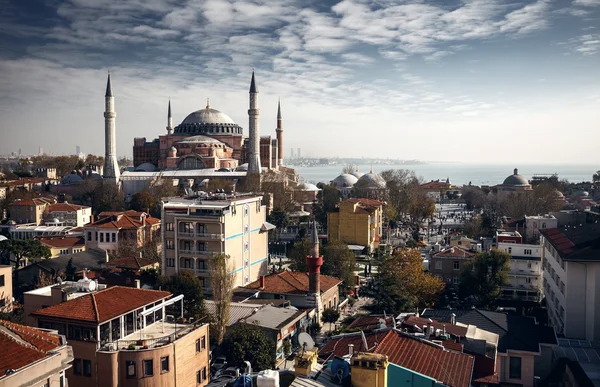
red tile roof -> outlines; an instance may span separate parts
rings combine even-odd
[[[61,340],[59,336],[33,328],[11,322],[0,320],[0,346],[3,354],[0,358],[0,377],[5,376],[7,370],[12,369],[17,370],[46,357],[48,352],[53,350],[58,347],[62,346]]]
[[[441,347],[429,342],[415,338],[395,330],[389,330],[387,334],[373,352],[387,355],[390,362],[400,366],[431,377],[450,387],[468,387],[470,384],[474,363],[474,357],[461,353],[446,350]]]
[[[309,287],[309,278],[307,273],[284,271],[284,272],[272,274],[265,276],[265,288],[261,290],[267,293],[290,294],[307,294]],[[320,275],[320,285],[321,293],[323,293],[338,285],[343,281],[334,277],[324,275]],[[260,280],[257,280],[244,287],[250,289],[260,289]]]
[[[408,335],[393,329],[389,329],[364,334],[371,353],[372,352],[387,355],[389,362],[433,378],[449,387],[469,387],[474,363],[474,358],[466,354],[447,350],[438,345]],[[354,352],[364,351],[364,345],[360,332],[334,337],[320,350],[320,354],[327,356],[343,356],[349,353],[349,344],[354,344]]]
[[[121,229],[138,229],[144,227],[144,221],[142,220],[145,216],[145,221],[147,225],[152,225],[159,224],[161,220],[148,216],[142,212],[138,212],[129,210],[131,211],[117,212],[103,212],[99,214],[97,220],[86,225],[86,226],[98,228]]]
[[[36,311],[32,315],[43,317],[52,317],[101,323],[134,310],[138,309],[148,304],[153,303],[171,296],[171,292],[150,290],[117,286],[109,288],[85,295],[63,303],[52,306]]]
[[[385,319],[388,327],[392,324],[392,317],[388,316],[386,319],[383,315],[361,315],[354,320],[351,324],[349,324],[347,328],[356,329],[366,330],[370,330],[377,329],[381,319]]]
[[[437,253],[432,256],[434,258],[470,258],[475,257],[476,253],[460,247],[454,246],[456,247],[451,247],[443,250]]]
[[[122,257],[116,259],[110,260],[106,265],[106,266],[126,269],[139,270],[148,266],[154,265],[160,261],[148,258],[134,257]]]
[[[57,237],[44,237],[36,238],[43,244],[52,247],[57,248],[66,247],[85,246],[85,241],[84,237],[80,236],[59,236]]]
[[[91,207],[78,205],[67,203],[58,203],[50,205],[47,209],[47,212],[71,212],[80,210],[85,209],[91,209]]]
[[[460,337],[466,337],[467,332],[467,328],[465,327],[444,323],[437,321],[414,316],[409,316],[402,324],[407,325],[413,327],[417,327],[421,330],[423,326],[426,326],[428,322],[437,330],[438,329],[444,330],[445,327],[446,332],[452,335]]]
[[[10,206],[31,206],[38,205],[51,204],[55,202],[53,199],[46,198],[42,197],[38,198],[18,200],[10,204]]]

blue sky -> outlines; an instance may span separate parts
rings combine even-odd
[[[116,99],[118,154],[130,156],[134,136],[152,139],[165,132],[167,101],[171,98],[175,124],[211,100],[211,106],[226,113],[247,130],[248,89],[251,70],[254,66],[260,91],[261,135],[275,134],[277,99],[281,97],[286,148],[301,147],[305,156],[355,156],[472,162],[600,163],[600,0],[455,1],[345,0],[337,2],[284,0],[190,0],[186,1],[130,0],[0,0],[0,114],[2,118],[0,153],[21,149],[27,153],[37,152],[38,146],[56,154],[72,154],[78,144],[86,153],[103,153],[103,100],[107,68],[111,70]]]

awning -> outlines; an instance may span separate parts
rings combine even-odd
[[[357,245],[348,245],[348,249],[355,251],[360,251],[364,250],[365,246]]]
[[[268,222],[264,222],[262,226],[261,227],[261,231],[268,231],[276,228],[276,226]]]

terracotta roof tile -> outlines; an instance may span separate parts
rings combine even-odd
[[[33,315],[102,323],[113,318],[137,309],[143,306],[171,296],[171,292],[150,290],[117,286],[116,286],[85,295],[66,302],[38,310]]]
[[[261,290],[268,293],[293,294],[305,294],[308,292],[309,278],[307,273],[284,271],[284,272],[272,274],[265,276],[265,288]],[[320,274],[320,285],[321,293],[324,293],[344,281],[337,278]],[[260,279],[245,286],[248,289],[260,289]]]
[[[420,330],[424,326],[429,322],[436,330],[439,329],[443,330],[445,328],[447,333],[455,336],[462,337],[466,337],[467,332],[467,328],[462,326],[454,325],[424,318],[413,316],[409,316],[402,324],[407,325],[413,327],[418,327]]]
[[[457,246],[445,249],[437,253],[432,256],[434,258],[472,258],[477,254],[473,252]]]
[[[122,258],[113,259],[106,263],[106,266],[110,266],[120,268],[138,270],[144,267],[152,265],[160,262],[154,259],[137,257],[120,257]]]
[[[68,247],[83,246],[85,245],[85,241],[84,237],[80,236],[61,236],[59,237],[45,237],[37,238],[41,243],[48,246],[57,248],[64,247]]]
[[[342,357],[349,354],[349,345],[353,344],[353,348],[354,352],[371,350],[375,347],[376,343],[380,342],[387,333],[386,331],[375,332],[365,333],[365,338],[367,342],[368,348],[365,350],[363,341],[360,332],[347,334],[333,337],[318,351],[320,356],[329,358],[335,356]]]
[[[386,320],[383,315],[361,315],[356,318],[351,324],[349,324],[347,328],[355,329],[359,329],[367,331],[368,330],[373,330],[378,328],[379,322],[381,319],[385,319],[388,327],[392,324],[392,317],[388,316]]]
[[[45,197],[41,197],[39,198],[38,198],[18,200],[10,204],[10,206],[29,206],[38,205],[51,204],[55,202],[53,199],[43,198]]]
[[[47,356],[47,353],[62,345],[60,336],[22,325],[0,320],[0,348],[2,348],[2,355],[0,355],[0,377],[6,376],[6,370],[12,369],[17,370],[26,366]]]

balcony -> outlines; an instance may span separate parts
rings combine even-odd
[[[178,324],[160,321],[150,325],[139,331],[134,332],[127,336],[121,339],[106,343],[100,347],[99,351],[111,352],[125,350],[142,350],[158,348],[172,343],[193,331],[201,325],[191,324]]]
[[[180,231],[178,234],[179,237],[190,238],[200,239],[211,240],[217,240],[222,241],[224,238],[224,234],[220,233],[214,233],[198,232]]]
[[[212,256],[213,254],[218,253],[218,252],[206,250],[198,250],[180,249],[179,252],[180,255],[195,256]]]

